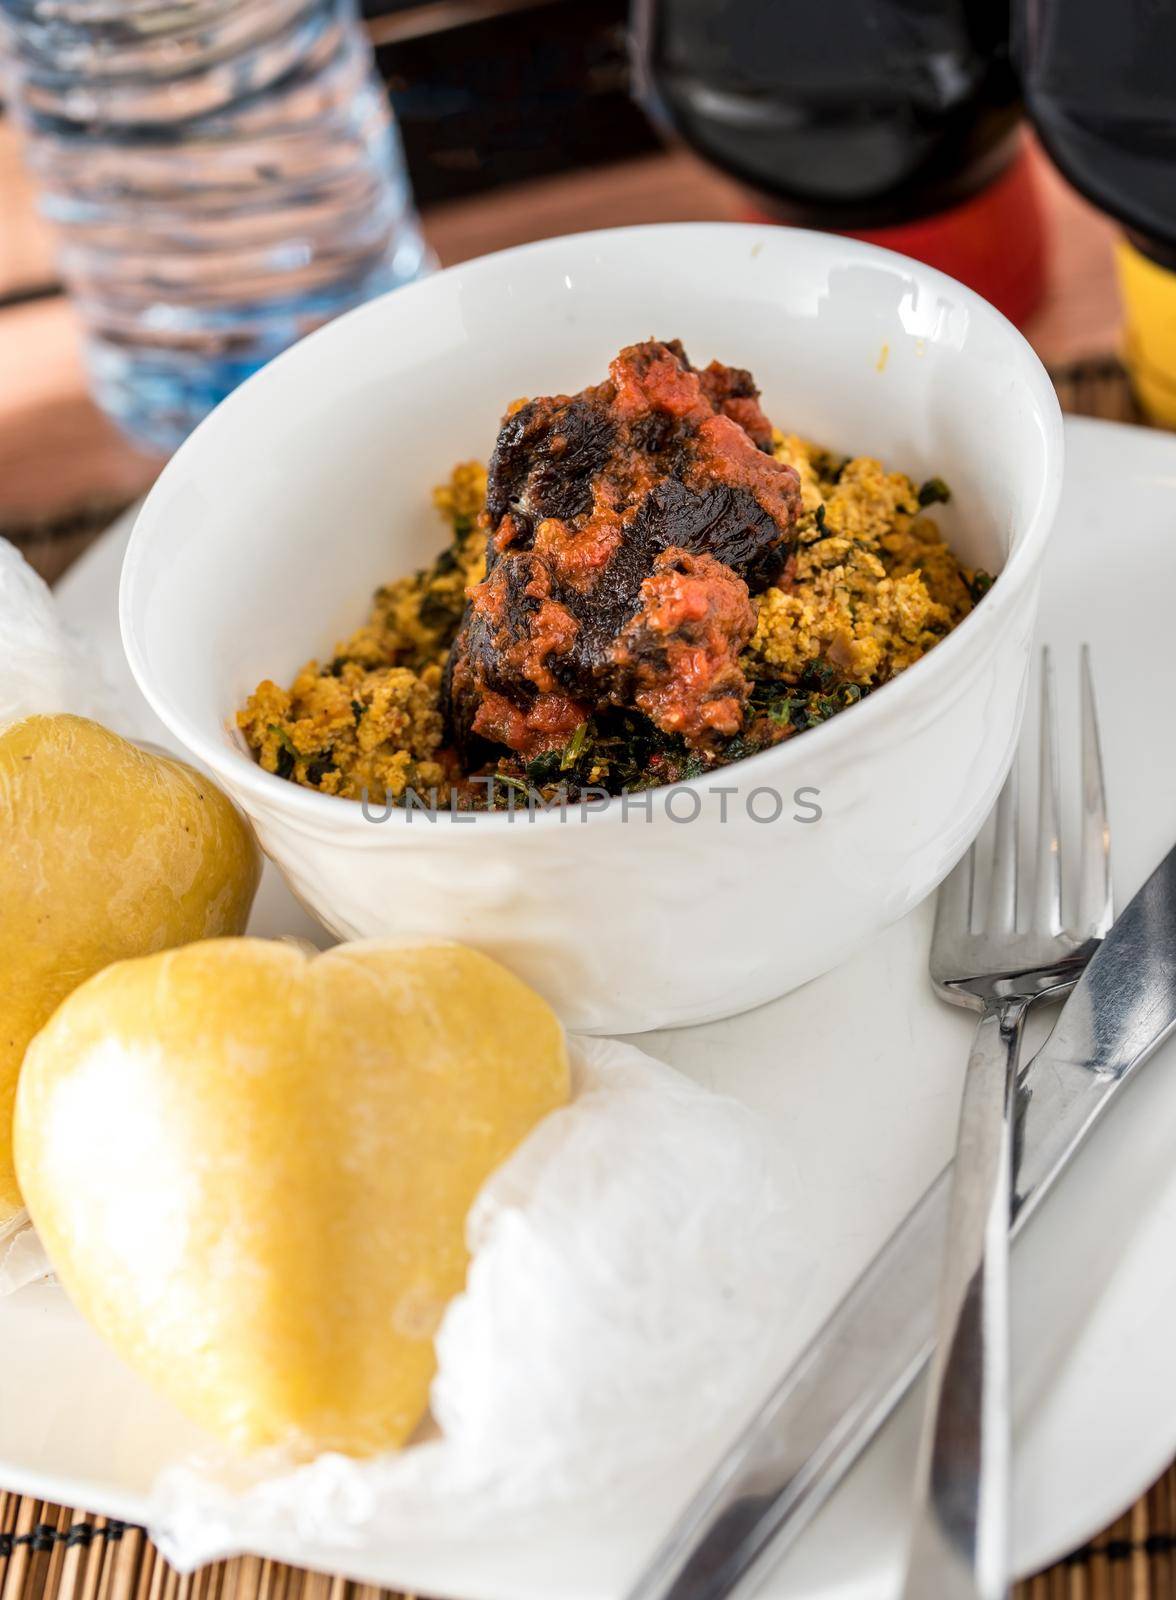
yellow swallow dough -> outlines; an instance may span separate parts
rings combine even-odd
[[[92,721],[68,715],[37,715],[0,730],[0,1229],[21,1209],[11,1152],[11,1117],[17,1077],[27,1044],[69,991],[110,962],[199,939],[243,931],[258,880],[260,859],[247,826],[222,792],[189,767],[140,749]]]
[[[283,942],[224,938],[108,968],[76,991],[31,1046],[22,1076],[16,1115],[17,1168],[31,1214],[68,1291],[82,1311],[128,1361],[194,1419],[241,1446],[285,1445],[300,1455],[330,1449],[362,1454],[405,1442],[425,1412],[435,1363],[432,1341],[446,1304],[465,1282],[465,1218],[480,1186],[541,1118],[569,1098],[569,1077],[562,1029],[544,1001],[491,959],[457,945],[346,944],[314,958]]]

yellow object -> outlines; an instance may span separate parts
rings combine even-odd
[[[182,763],[146,752],[92,721],[68,715],[30,716],[0,732],[0,1229],[20,1211],[21,1201],[13,1169],[10,1130],[16,1082],[27,1044],[70,990],[110,962],[212,936],[243,931],[257,885],[260,861],[250,830],[229,801],[212,783]]]
[[[197,1421],[245,1448],[281,1444],[301,1456],[328,1449],[364,1454],[405,1442],[425,1412],[434,1367],[433,1334],[466,1273],[465,1219],[480,1186],[543,1116],[568,1100],[569,1077],[562,1029],[547,1004],[497,963],[465,947],[359,943],[311,957],[287,942],[214,940],[111,967],[75,991],[29,1048],[15,1114],[17,1164],[28,1207],[51,1259],[74,1302],[129,1363]]]
[[[1126,319],[1125,357],[1138,399],[1154,421],[1176,428],[1176,273],[1153,262],[1123,238],[1117,245],[1117,266]]]

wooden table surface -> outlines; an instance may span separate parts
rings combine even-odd
[[[52,292],[55,280],[51,237],[37,216],[12,125],[0,122],[0,534],[28,536],[34,529],[78,517],[80,536],[107,509],[114,511],[147,487],[161,464],[131,449],[86,395],[76,319],[66,299]],[[445,265],[516,243],[592,228],[641,222],[738,218],[747,201],[740,190],[684,153],[677,152],[580,172],[434,208],[424,218],[430,240]],[[1119,313],[1111,260],[1112,226],[1069,189],[1035,149],[1034,166],[1045,200],[1053,248],[1049,299],[1026,331],[1047,365],[1110,352],[1117,346]],[[61,559],[72,553],[77,543],[60,548]]]

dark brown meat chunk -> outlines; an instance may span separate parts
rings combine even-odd
[[[460,753],[473,760],[479,740],[507,746],[526,758],[563,745],[580,721],[611,706],[640,709],[660,728],[701,749],[739,731],[749,689],[737,663],[755,625],[749,597],[777,580],[793,552],[799,489],[796,473],[771,455],[771,432],[750,373],[715,363],[701,372],[691,366],[680,344],[649,342],[623,350],[611,363],[608,381],[575,395],[530,400],[505,420],[490,463],[485,517],[489,536],[487,577],[472,591],[446,672],[445,707],[450,734]]]

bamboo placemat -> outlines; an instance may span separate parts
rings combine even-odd
[[[163,1559],[140,1528],[30,1497],[0,1492],[0,1600],[393,1600],[393,1592],[299,1569],[256,1557],[243,1557],[211,1565],[190,1576],[180,1576]],[[1100,1535],[1055,1566],[1015,1587],[1015,1600],[1176,1600],[1176,1463],[1144,1497]],[[1119,362],[1108,358],[1078,363],[1052,373],[1063,408],[1069,412],[1130,422],[1141,421]]]

